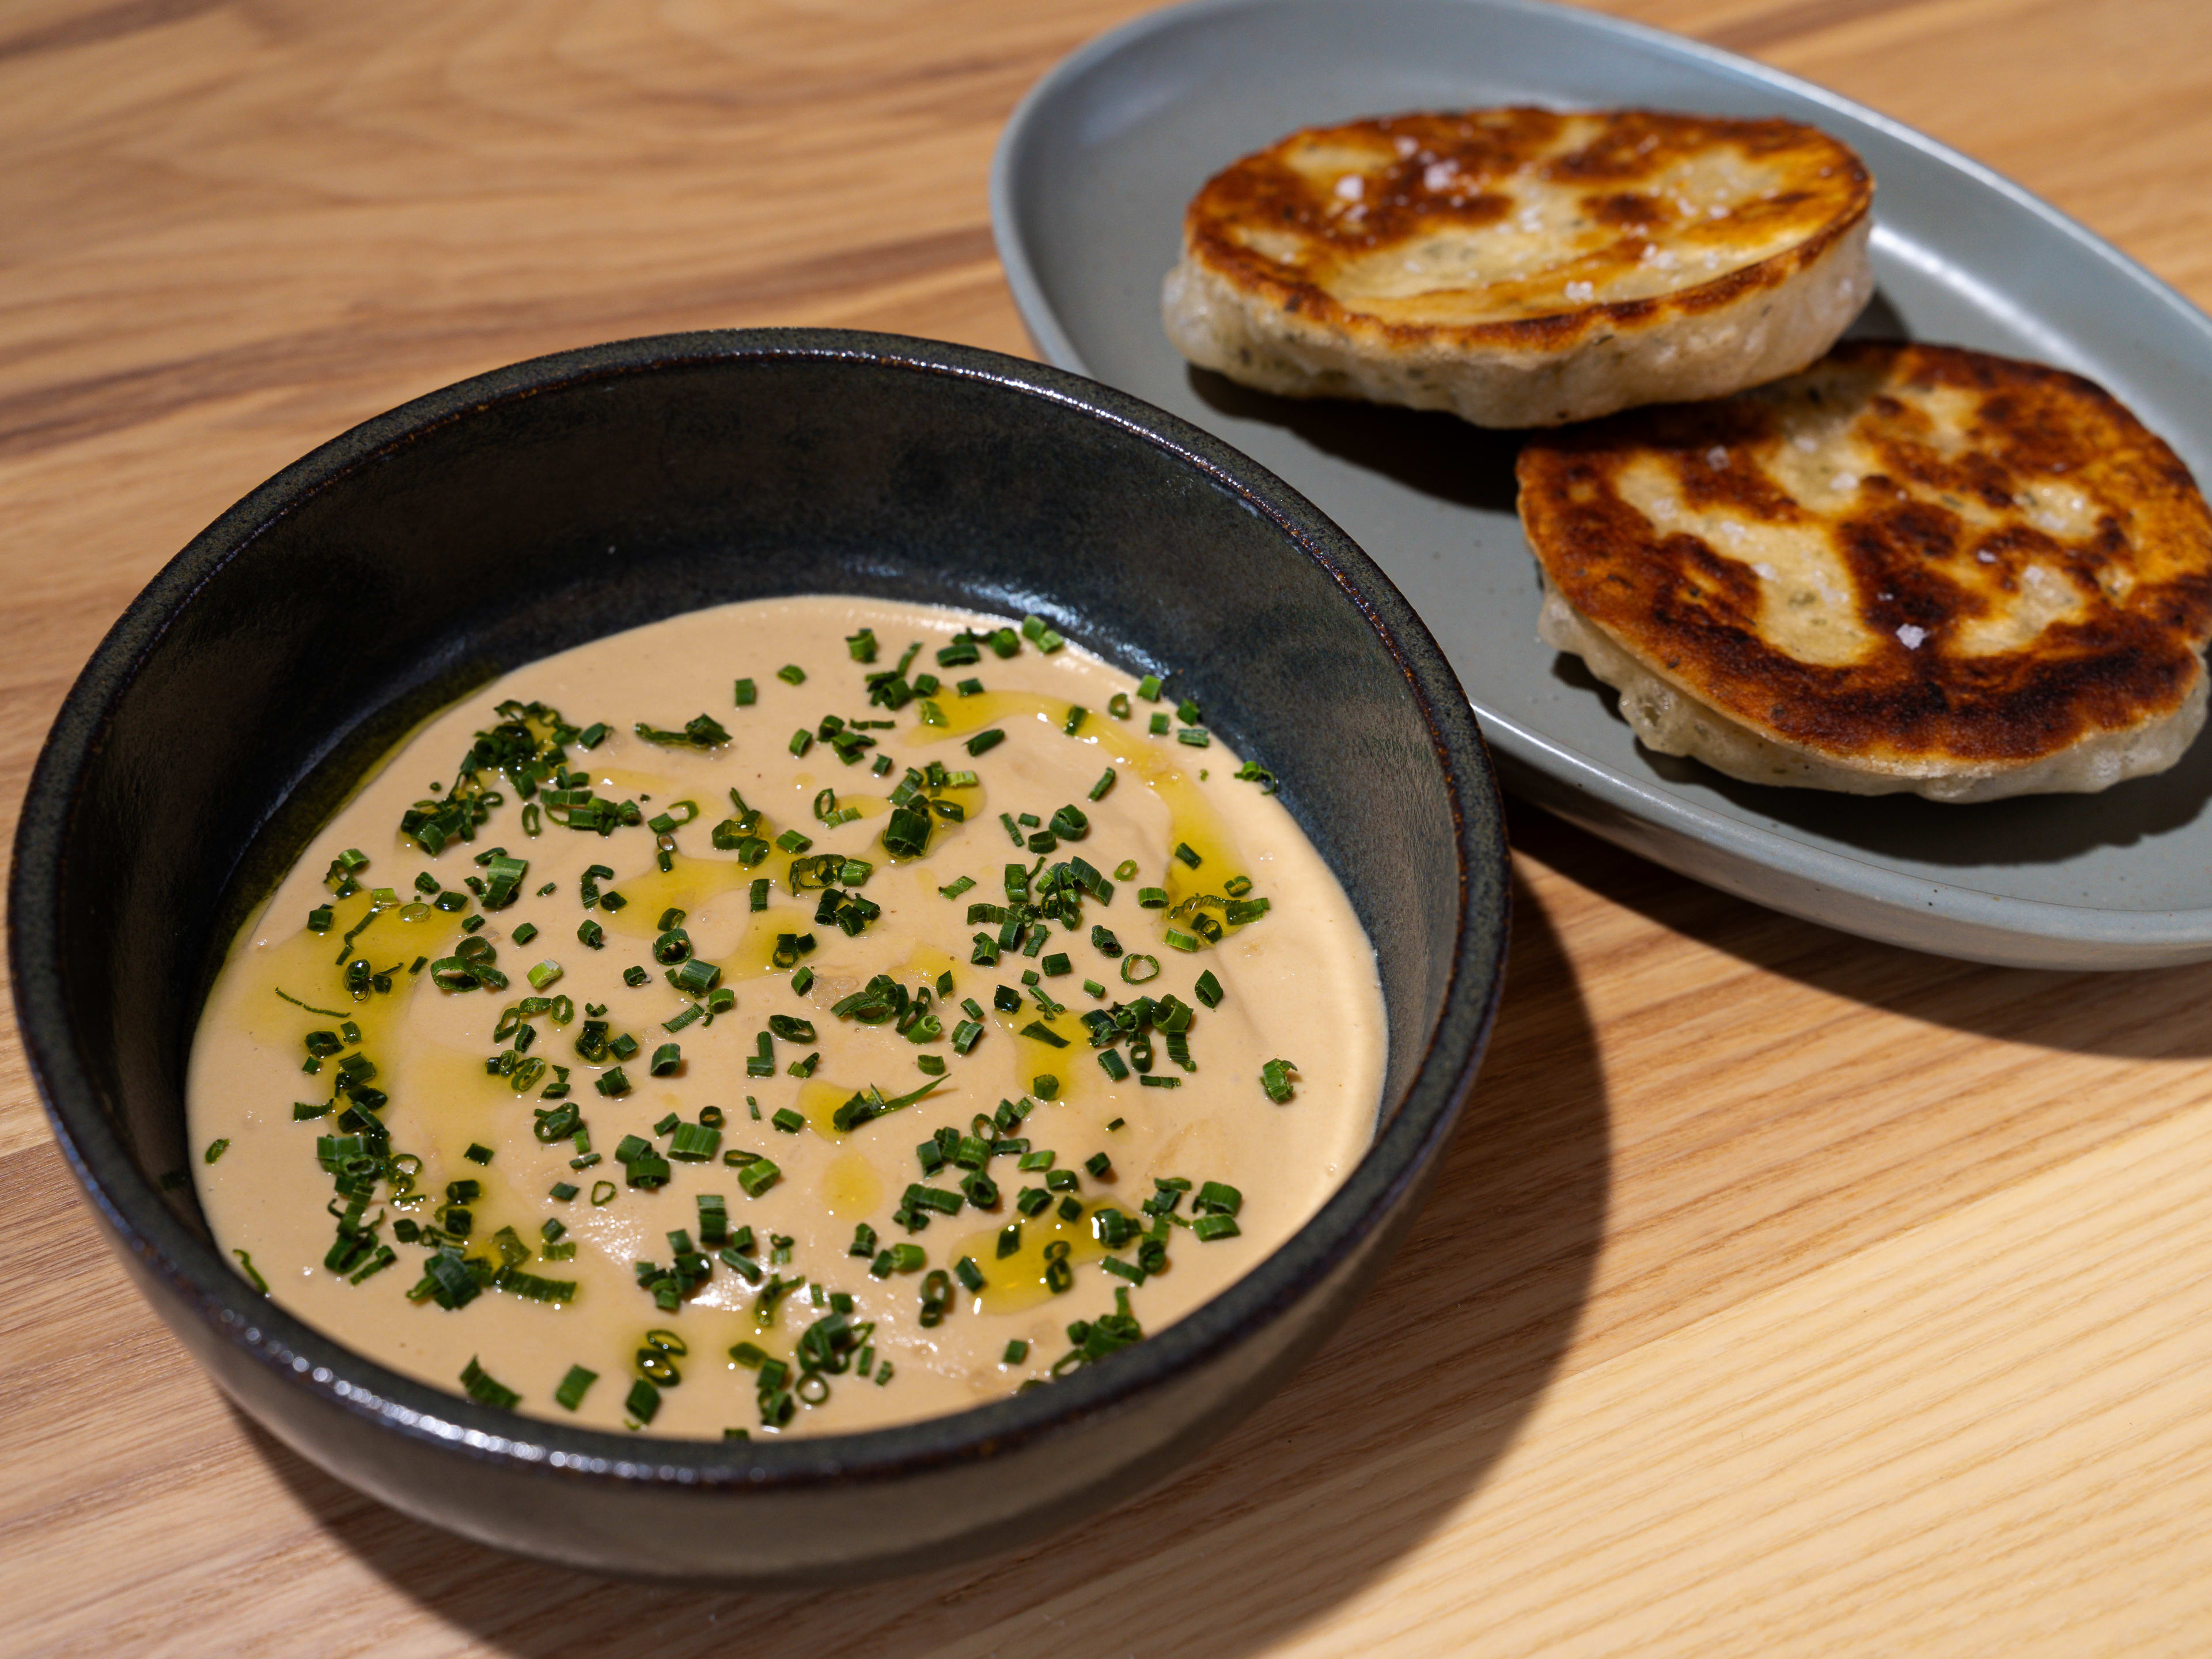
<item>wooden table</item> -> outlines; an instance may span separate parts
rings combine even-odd
[[[1997,971],[1876,947],[1710,893],[1533,813],[1516,820],[1520,910],[1509,992],[1471,1122],[1403,1256],[1325,1356],[1182,1479],[1019,1556],[853,1591],[750,1595],[600,1583],[460,1543],[356,1497],[234,1414],[124,1285],[50,1142],[11,1031],[0,1034],[0,1649],[10,1653],[811,1655],[1401,1654],[2204,1653],[2212,1636],[2212,1115],[2201,1080],[2212,969],[2112,977]],[[1025,350],[989,241],[984,178],[994,134],[1018,95],[1060,55],[1137,9],[1128,0],[552,0],[340,6],[296,0],[16,0],[0,15],[0,799],[12,816],[38,741],[73,673],[131,594],[223,505],[316,442],[399,400],[508,360],[608,337],[704,325],[806,323],[888,328]],[[1933,132],[2046,194],[2196,297],[2212,302],[2212,8],[2201,0],[1615,0],[1614,9],[1766,58]]]

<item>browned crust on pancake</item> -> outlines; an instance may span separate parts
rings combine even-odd
[[[1869,213],[1873,179],[1850,149],[1809,126],[1779,119],[1737,120],[1639,109],[1571,114],[1528,106],[1456,112],[1414,112],[1302,131],[1228,167],[1200,189],[1185,211],[1185,251],[1255,301],[1390,349],[1486,348],[1556,352],[1601,331],[1622,331],[1730,306],[1758,289],[1779,288],[1811,266]],[[1655,233],[1726,240],[1755,222],[1802,228],[1800,239],[1772,256],[1652,297],[1546,307],[1539,314],[1470,323],[1413,323],[1385,319],[1339,301],[1327,285],[1335,269],[1439,227],[1473,228],[1501,221],[1513,210],[1513,176],[1525,167],[1557,186],[1586,185],[1583,210],[1620,232],[1601,258],[1632,268]],[[1747,203],[1727,224],[1682,224],[1666,202],[1637,189],[1667,162],[1723,146],[1787,169],[1790,185],[1766,201]],[[1315,142],[1373,146],[1391,153],[1356,220],[1284,160],[1293,146]],[[1239,224],[1285,230],[1301,240],[1296,260],[1272,258],[1236,240]],[[1426,182],[1431,165],[1449,161],[1455,187],[1435,190]],[[1598,130],[1581,144],[1569,141],[1594,120]],[[1401,137],[1417,147],[1399,155]]]
[[[1836,758],[1876,764],[2032,763],[2098,734],[2134,729],[2178,712],[2198,675],[2212,623],[2212,517],[2185,465],[2124,406],[2091,380],[2050,368],[1948,347],[1846,342],[1801,376],[1711,404],[1656,406],[1545,437],[1523,447],[1518,464],[1521,518],[1547,579],[1567,602],[1662,676],[1757,732]],[[1807,663],[1773,647],[1759,631],[1760,580],[1750,566],[1693,534],[1666,532],[1621,496],[1615,483],[1630,462],[1654,458],[1668,470],[1686,507],[1719,506],[1750,522],[1823,528],[1845,568],[1873,647],[1859,660],[1837,666]],[[1778,454],[1784,401],[1826,376],[1853,411],[1852,434],[1872,447],[1880,470],[1861,477],[1850,510],[1838,516],[1808,512],[1763,466]],[[1975,656],[1946,649],[1955,629],[2014,595],[2031,559],[2063,572],[2085,615],[2053,623],[2021,648]],[[2017,507],[2021,491],[2057,483],[2073,487],[2094,504],[2094,532],[2064,539],[2036,527]],[[1946,454],[1914,396],[1946,387],[1972,394],[1964,449]],[[2001,522],[1976,529],[1944,497],[1997,514]],[[1899,628],[1923,630],[1917,648],[1902,642]]]

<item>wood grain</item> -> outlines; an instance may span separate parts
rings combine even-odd
[[[1381,1288],[1319,1362],[1182,1479],[1013,1557],[882,1585],[765,1595],[599,1583],[450,1540],[338,1487],[232,1413],[123,1284],[46,1132],[12,1029],[0,1033],[0,1652],[24,1653],[813,1655],[2200,1654],[2212,1641],[2212,1116],[2203,1083],[2212,969],[2106,977],[1997,971],[1887,950],[1755,910],[1528,813],[1515,819],[1521,921],[1493,1057],[1434,1200]],[[1024,349],[991,252],[983,184],[996,130],[1020,92],[1060,55],[1136,9],[1114,0],[635,0],[315,5],[295,0],[16,0],[0,18],[0,799],[12,819],[37,742],[74,672],[131,593],[223,505],[312,445],[391,404],[515,357],[631,333],[763,322],[875,326]],[[2212,299],[2212,9],[2197,0],[1620,0],[1611,9],[1764,58],[1926,129],[2043,192],[2203,303]]]

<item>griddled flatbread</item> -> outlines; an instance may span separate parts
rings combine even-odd
[[[1454,411],[1485,427],[1540,426],[1583,419],[1646,402],[1715,397],[1804,368],[1835,341],[1873,292],[1866,254],[1873,181],[1850,149],[1813,128],[1779,119],[1736,120],[1636,110],[1579,112],[1507,108],[1393,116],[1303,131],[1235,163],[1205,185],[1186,210],[1183,258],[1166,279],[1163,305],[1167,332],[1189,360],[1261,390],[1297,396],[1346,396]]]
[[[1806,373],[1719,402],[1647,409],[1530,442],[1518,461],[1521,517],[1548,588],[1540,633],[1621,691],[1621,710],[1645,744],[1751,781],[1966,801],[2037,791],[2090,791],[2173,764],[2203,725],[2212,614],[2212,517],[2186,466],[2124,406],[2090,380],[2047,367],[1943,346],[1847,342]]]

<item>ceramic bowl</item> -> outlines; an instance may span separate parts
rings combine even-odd
[[[37,764],[15,847],[9,939],[19,1020],[56,1136],[136,1285],[231,1398],[302,1456],[406,1512],[483,1542],[602,1571],[763,1580],[887,1572],[1035,1538],[1177,1467],[1274,1389],[1370,1284],[1419,1202],[1474,1079],[1499,992],[1507,927],[1507,853],[1493,773],[1464,696],[1427,631],[1370,561],[1292,489],[1231,448],[1161,410],[1073,375],[978,350],[878,334],[769,330],[646,338],[535,360],[431,393],[331,441],[247,495],[177,556],[116,623],[70,692]],[[253,1291],[212,1243],[188,1177],[182,1086],[194,1021],[227,941],[356,775],[419,718],[500,672],[594,637],[723,601],[826,590],[1044,617],[1063,634],[1133,673],[1174,667],[1224,739],[1285,780],[1283,799],[1342,881],[1377,949],[1389,1024],[1387,1084],[1374,1146],[1318,1215],[1248,1276],[1188,1317],[1049,1388],[911,1426],[782,1442],[700,1443],[584,1430],[495,1412],[368,1361]]]

